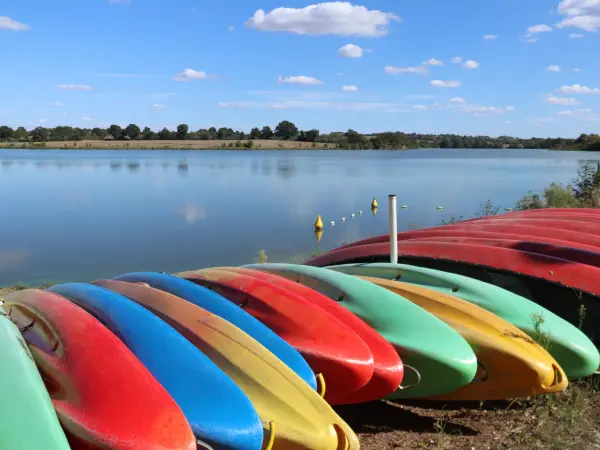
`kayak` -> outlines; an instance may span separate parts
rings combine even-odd
[[[414,241],[402,241],[398,243],[399,262],[417,265],[423,265],[420,261],[435,261],[450,262],[472,265],[523,275],[544,280],[548,282],[556,283],[594,295],[600,295],[600,285],[597,281],[600,277],[600,268],[546,255],[519,250],[470,244],[461,244],[438,242]],[[335,251],[315,258],[305,263],[314,266],[325,266],[352,263],[380,262],[389,261],[390,248],[388,244],[371,244]]]
[[[596,214],[587,214],[580,211],[574,212],[549,212],[545,210],[529,210],[527,214],[523,212],[516,212],[491,216],[487,216],[469,219],[464,221],[464,223],[472,223],[481,220],[493,218],[502,219],[533,218],[537,218],[557,220],[569,220],[578,222],[579,221],[593,223],[600,223],[600,215]]]
[[[545,308],[525,298],[494,285],[456,274],[414,266],[399,264],[381,263],[379,264],[359,264],[336,266],[328,266],[329,269],[352,275],[359,275],[394,280],[400,280],[406,283],[417,285],[459,298],[481,307],[507,321],[534,339],[542,332],[549,343],[549,352],[563,369],[570,380],[591,376],[600,367],[600,353],[591,341],[576,327]],[[536,322],[543,321],[536,330]]]
[[[483,400],[496,400],[528,397],[534,395],[559,392],[565,390],[568,384],[567,378],[562,369],[550,354],[528,336],[507,322],[482,308],[457,298],[421,287],[396,281],[365,277],[360,278],[402,296],[436,316],[457,331],[472,347],[478,361],[479,371],[475,379],[469,384],[451,393],[436,397],[437,400],[458,400],[462,401]]]
[[[469,344],[454,330],[431,314],[407,300],[382,288],[351,276],[324,269],[307,266],[286,264],[257,264],[243,267],[275,273],[314,289],[339,303],[370,325],[396,348],[405,365],[403,386],[393,394],[395,398],[422,398],[451,392],[470,383],[473,379],[477,370],[476,358]]]
[[[336,450],[344,445],[338,441],[335,425],[342,430],[351,448],[358,448],[356,437],[345,422],[331,409],[323,399],[289,368],[263,346],[243,331],[221,318],[195,305],[166,292],[142,285],[112,280],[100,280],[93,283],[123,295],[144,307],[172,326],[223,370],[241,388],[251,401],[265,424],[274,424],[265,430],[266,436],[272,439],[274,448],[292,448],[310,450]]]
[[[473,222],[467,222],[462,226],[468,226],[478,224],[501,223],[510,226],[532,226],[552,229],[552,231],[547,231],[547,234],[552,234],[555,229],[565,230],[575,232],[590,234],[596,236],[600,236],[600,224],[562,219],[556,219],[553,217],[544,218],[538,217],[516,217],[496,218],[494,216],[482,218]]]
[[[190,281],[166,274],[150,272],[128,273],[114,279],[119,281],[136,282],[146,283],[152,287],[172,294],[188,301],[208,311],[221,317],[244,331],[258,341],[291,368],[316,391],[317,387],[315,375],[309,365],[296,350],[259,321],[223,297]]]
[[[247,275],[262,280],[267,281],[302,297],[306,300],[323,309],[340,320],[353,330],[368,346],[373,357],[373,375],[368,384],[356,392],[338,401],[339,404],[351,404],[368,402],[380,399],[393,392],[401,385],[404,372],[402,362],[394,347],[370,326],[347,309],[336,302],[316,291],[301,284],[271,273],[240,267],[221,267],[215,269]]]
[[[175,274],[183,278],[205,287],[221,295],[240,307],[268,327],[298,351],[310,365],[314,372],[323,376],[326,387],[325,399],[331,404],[336,404],[339,399],[356,392],[368,383],[373,374],[373,357],[368,347],[356,333],[326,311],[311,303],[302,297],[268,282],[244,275],[231,272],[206,269]]]
[[[69,450],[70,447],[60,424],[48,393],[30,352],[18,328],[9,318],[5,316],[6,312],[0,306],[0,353],[2,361],[2,370],[0,370],[0,385],[4,387],[0,404],[0,449],[5,450],[21,450],[27,448],[43,450]]]
[[[174,329],[156,316],[127,298],[98,286],[81,283],[54,285],[48,290],[64,297],[83,308],[99,320],[121,340],[160,383],[177,403],[185,415],[196,437],[205,444],[222,449],[260,450],[263,442],[263,428],[259,416],[249,400],[236,384],[209,359]]]
[[[534,209],[530,210],[516,211],[509,214],[514,215],[529,215],[529,214],[542,212],[547,215],[558,214],[573,213],[577,214],[596,215],[600,216],[600,208],[546,208],[542,209]]]
[[[23,336],[41,373],[60,422],[68,437],[73,449],[160,450],[196,449],[195,438],[183,412],[159,383],[123,343],[96,319],[82,309],[58,295],[45,291],[32,289],[11,293],[4,297],[5,303],[15,321],[26,326]],[[31,428],[27,435],[29,444],[41,436],[42,429]],[[31,426],[47,413],[43,407],[28,418]],[[40,388],[34,383],[25,385],[33,392],[40,392]],[[27,370],[18,374],[23,380],[27,380]],[[47,448],[42,444],[19,448]],[[12,385],[10,391],[14,392],[18,385]]]

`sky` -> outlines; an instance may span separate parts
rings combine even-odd
[[[354,130],[364,133],[391,131],[527,137],[572,136],[600,131],[600,0],[424,0],[414,1],[380,0],[313,3],[309,0],[38,0],[3,0],[0,6],[0,46],[3,56],[0,68],[0,124],[26,127],[67,125],[92,128],[133,123],[157,129],[188,123],[191,130],[224,126],[246,131],[288,119],[302,129],[316,128],[324,132]]]

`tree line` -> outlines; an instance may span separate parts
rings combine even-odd
[[[0,126],[0,142],[35,142],[58,141],[103,140],[233,140],[237,141],[266,140],[282,140],[333,144],[339,149],[393,149],[426,148],[491,148],[534,149],[538,148],[555,149],[567,149],[600,150],[600,136],[596,134],[583,134],[576,139],[562,138],[517,138],[509,136],[492,137],[486,136],[473,136],[446,134],[428,134],[393,132],[362,134],[350,129],[345,132],[334,132],[322,135],[318,129],[300,130],[291,121],[281,121],[273,130],[270,126],[256,127],[247,132],[234,130],[228,127],[201,129],[192,132],[187,124],[180,124],[174,131],[167,128],[155,131],[147,127],[141,128],[135,124],[130,124],[124,128],[118,125],[112,125],[107,128],[84,128],[65,126],[58,126],[53,128],[37,127],[31,130],[20,127],[16,129],[6,126]]]

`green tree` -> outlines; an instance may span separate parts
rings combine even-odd
[[[31,139],[35,142],[44,142],[48,140],[49,136],[49,134],[48,129],[42,127],[38,127],[36,128],[30,132]]]
[[[56,126],[51,132],[51,139],[55,141],[63,141],[72,140],[74,133],[74,129],[69,126]]]
[[[142,135],[144,140],[152,140],[155,138],[155,134],[149,127],[145,127],[143,131],[142,130]]]
[[[274,135],[279,139],[286,140],[293,140],[298,134],[298,130],[296,126],[292,123],[288,121],[281,121],[276,127]]]
[[[171,133],[165,126],[158,134],[158,138],[161,140],[169,140],[171,137]]]
[[[579,200],[575,197],[575,193],[571,185],[564,186],[557,183],[552,183],[549,187],[545,188],[544,195],[546,207],[553,208],[575,208],[580,206]]]
[[[122,128],[118,125],[117,125],[112,124],[107,130],[108,134],[114,138],[116,140],[118,140],[122,138],[123,132]]]
[[[250,139],[257,140],[255,139],[260,139],[261,135],[261,130],[260,132],[259,128],[255,127],[254,129],[253,127],[250,133]]]
[[[232,139],[236,138],[234,131],[230,128],[222,127],[217,132],[217,139],[222,140]]]
[[[14,130],[11,128],[7,126],[1,126],[0,129],[0,141],[4,141],[9,140],[14,138]]]
[[[28,136],[28,134],[27,130],[23,127],[22,126],[18,128],[17,129],[14,133],[14,139],[21,141],[27,140]]]
[[[210,127],[208,130],[209,139],[207,140],[215,140],[218,138],[217,133],[217,131],[215,127]]]
[[[98,139],[102,139],[106,138],[108,134],[107,131],[101,128],[96,127],[91,130],[91,134],[92,136],[97,138]]]
[[[136,139],[140,136],[141,132],[140,128],[138,125],[134,124],[129,124],[124,131],[124,136],[132,140]]]
[[[260,139],[264,140],[268,140],[272,138],[273,138],[274,134],[270,126],[264,126],[261,131],[260,134]]]
[[[176,138],[179,140],[185,140],[188,136],[189,128],[187,124],[181,124],[177,126]]]

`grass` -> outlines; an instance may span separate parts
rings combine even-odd
[[[89,150],[93,149],[114,150],[189,150],[232,149],[245,150],[243,149],[264,150],[295,150],[336,149],[334,144],[288,141],[278,140],[258,140],[250,141],[228,140],[152,140],[118,141],[88,140],[86,141],[57,141],[22,143],[0,143],[0,148],[27,149],[62,149]]]

